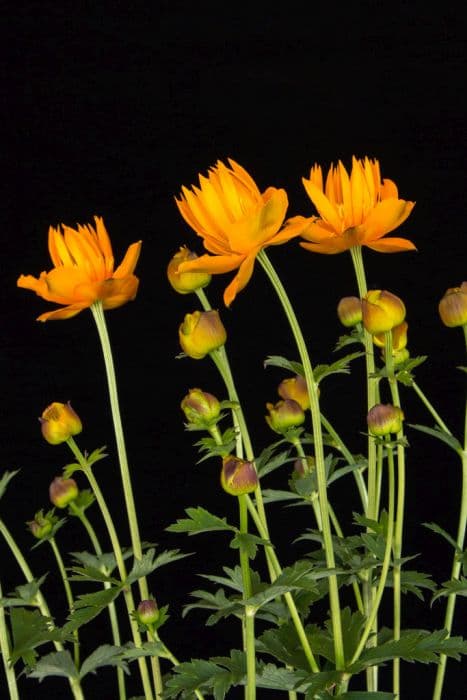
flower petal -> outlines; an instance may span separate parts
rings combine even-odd
[[[225,305],[229,307],[235,298],[238,292],[242,290],[246,286],[252,275],[257,252],[257,251],[244,259],[244,260],[240,266],[237,274],[225,290],[223,296]]]
[[[213,274],[229,272],[239,267],[244,259],[242,255],[217,256],[203,255],[192,260],[181,263],[178,267],[177,271],[178,273],[189,272],[205,272]]]
[[[142,245],[142,241],[138,241],[129,246],[121,263],[114,272],[112,276],[115,279],[123,278],[133,274],[135,268],[138,261]]]
[[[51,320],[65,320],[71,318],[90,306],[89,304],[74,304],[72,305],[66,306],[40,315],[37,319],[38,321],[45,322]]]
[[[416,246],[408,239],[393,237],[383,238],[379,240],[364,244],[377,252],[390,253],[402,252],[412,250],[417,250]]]
[[[336,233],[340,233],[342,230],[342,221],[337,211],[325,194],[312,182],[303,178],[302,181],[307,193],[322,219],[333,227]]]
[[[364,243],[366,244],[370,241],[376,240],[395,229],[407,219],[415,204],[416,203],[391,198],[380,201],[368,215],[363,225],[365,232],[365,239]]]

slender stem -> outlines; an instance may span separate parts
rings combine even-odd
[[[378,520],[377,503],[377,475],[376,446],[374,441],[369,435],[367,443],[368,464],[367,479],[367,506],[366,515],[369,519]],[[367,395],[367,406],[368,412],[377,402],[377,380],[375,376],[375,366],[373,340],[370,334],[364,329],[363,337],[365,352]],[[355,246],[350,248],[351,257],[356,277],[360,299],[368,293],[361,246]],[[366,608],[366,614],[369,615],[374,606],[373,599],[375,592],[372,586],[372,572],[369,568],[364,586],[364,597]],[[375,665],[366,670],[368,691],[378,691],[378,669]],[[376,635],[378,627],[376,615],[374,621],[373,635],[370,641],[370,645],[376,645]]]
[[[388,515],[385,551],[380,576],[378,587],[372,600],[372,608],[367,618],[365,626],[360,639],[359,644],[349,665],[355,663],[364,649],[369,637],[373,630],[374,624],[383,595],[385,587],[391,559],[391,551],[393,544],[394,521],[395,499],[395,486],[394,461],[391,447],[387,446],[388,480]]]
[[[245,645],[247,672],[247,683],[245,689],[245,700],[255,700],[256,696],[256,667],[255,644],[255,615],[256,611],[253,606],[246,605],[244,614],[245,634]],[[244,549],[240,548],[240,562],[242,575],[243,589],[243,597],[245,601],[252,596],[252,591],[251,576],[248,555]],[[246,495],[238,496],[239,508],[239,525],[240,533],[247,534],[248,530],[248,515]]]
[[[127,573],[122,550],[114,523],[103,494],[97,481],[83,454],[72,437],[69,437],[67,443],[76,458],[88,480],[104,520],[111,543],[121,581],[124,583],[127,577]],[[132,614],[136,608],[131,587],[125,585],[122,591],[127,609],[133,640],[136,647],[142,647],[142,641],[137,622],[132,616]],[[145,657],[139,657],[138,662],[141,678],[145,694],[145,700],[153,700],[153,693],[148,672],[147,665]]]
[[[447,426],[424,393],[413,379],[409,385],[413,388],[417,395],[428,410],[438,425],[442,430],[452,436],[452,433]]]
[[[24,576],[29,584],[35,580],[31,570],[25,558],[13,537],[4,522],[0,518],[0,532],[3,536]],[[49,620],[51,629],[54,627],[52,620],[51,614],[46,601],[41,591],[39,589],[36,594],[37,606],[43,616]],[[84,695],[78,677],[69,678],[69,683],[75,700],[84,700]],[[53,641],[54,646],[57,651],[65,651],[61,642]]]
[[[284,287],[264,250],[261,250],[257,257],[272,284],[281,303],[294,337],[303,367],[310,403],[314,444],[317,482],[322,524],[322,531],[327,565],[329,569],[335,569],[335,561],[330,523],[327,493],[326,475],[320,413],[318,389],[314,376],[305,341],[294,311]],[[328,579],[331,616],[336,669],[343,670],[345,664],[338,582],[336,574],[331,574]]]
[[[460,559],[457,554],[463,551],[467,525],[467,402],[466,404],[464,422],[464,442],[463,451],[461,455],[462,471],[461,501],[456,543],[457,547],[454,557],[451,573],[451,580],[458,580],[460,576],[462,565]],[[447,659],[446,655],[441,654],[437,671],[433,695],[433,700],[441,700],[444,681],[446,671]],[[456,595],[451,593],[448,597],[445,616],[444,627],[450,636],[453,626],[456,603]],[[467,324],[463,328],[466,347],[467,350]]]
[[[133,551],[135,558],[140,560],[142,556],[142,548],[133,490],[124,437],[119,405],[116,377],[110,340],[108,334],[102,302],[98,300],[90,307],[96,324],[103,354],[107,378],[109,395],[122,482],[123,489]],[[151,662],[154,683],[156,690],[156,695],[161,695],[163,688],[162,677],[158,657],[152,657]],[[141,599],[148,599],[149,591],[146,577],[141,577],[138,582]]]
[[[328,419],[321,413],[321,421],[323,426],[332,439],[335,444],[335,446],[343,455],[347,459],[348,465],[356,464],[356,460]],[[359,492],[363,510],[366,514],[368,507],[368,496],[366,487],[361,470],[357,469],[352,472],[356,481]]]
[[[393,637],[395,641],[400,640],[401,626],[401,562],[405,496],[405,460],[404,435],[402,427],[397,434],[397,502],[395,527],[393,547],[394,557],[393,584],[393,615],[394,623]],[[391,330],[385,333],[385,362],[393,405],[400,408],[400,400],[396,377],[395,379]],[[400,658],[395,658],[393,662],[393,690],[396,700],[400,698]]]
[[[9,700],[19,700],[19,697],[14,668],[10,663],[10,651],[9,638],[4,607],[0,606],[0,655],[2,656],[9,694]],[[2,595],[2,589],[0,584],[0,598]]]
[[[102,549],[100,543],[93,527],[86,515],[83,509],[78,507],[75,502],[71,502],[69,507],[73,514],[81,521],[87,532],[97,556],[102,555]],[[110,621],[113,642],[115,646],[121,646],[121,640],[117,613],[114,600],[108,606],[109,617]],[[119,700],[126,700],[127,694],[126,695],[125,677],[123,669],[117,667],[117,680],[119,692]],[[110,582],[106,581],[103,583],[105,589],[111,588]]]
[[[61,556],[57,543],[54,537],[50,537],[48,541],[50,544],[55,557],[64,588],[65,593],[70,614],[74,612],[74,601],[72,592],[62,557]],[[77,669],[79,669],[80,665],[79,636],[77,628],[73,631],[74,643],[73,641],[74,658],[74,662]]]

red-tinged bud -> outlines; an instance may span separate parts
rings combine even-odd
[[[67,479],[60,477],[56,477],[50,485],[49,488],[49,497],[52,504],[61,509],[66,508],[70,503],[78,498],[79,492],[78,487],[75,480],[71,478]]]
[[[221,412],[221,408],[220,403],[214,395],[197,388],[192,388],[184,398],[181,403],[181,407],[189,424],[202,429],[208,429],[218,422]]]
[[[337,312],[340,322],[346,327],[352,327],[362,322],[362,304],[360,298],[353,296],[341,298],[338,304]]]
[[[285,400],[294,400],[300,405],[303,411],[307,410],[310,406],[310,401],[305,378],[299,374],[294,377],[284,379],[279,385],[278,392],[280,397]]]
[[[439,312],[442,322],[448,327],[457,327],[467,325],[467,282],[463,282],[460,287],[452,288],[448,289],[439,304]]]
[[[178,269],[181,263],[192,261],[198,257],[195,253],[191,251],[183,245],[178,252],[173,256],[168,265],[167,270],[167,275],[169,282],[175,291],[181,294],[187,294],[207,286],[211,279],[211,274],[203,272],[179,272]]]
[[[390,330],[404,321],[406,312],[404,304],[400,298],[393,294],[387,291],[375,290],[370,290],[362,300],[362,318],[365,329],[372,335],[377,335]]]
[[[37,539],[46,539],[50,534],[57,519],[53,515],[51,511],[45,515],[42,510],[35,514],[34,518],[35,519],[26,523],[33,536]]]
[[[79,417],[72,408],[70,402],[66,404],[54,402],[46,408],[39,419],[41,426],[42,433],[47,442],[54,445],[65,442],[71,437],[82,432],[82,424]]]
[[[142,625],[148,626],[153,625],[158,621],[159,617],[159,611],[155,599],[148,599],[140,602],[136,611],[135,616],[138,622]]]
[[[367,422],[370,434],[377,436],[382,436],[399,432],[402,428],[402,424],[404,417],[403,411],[400,407],[389,404],[378,404],[369,410],[367,417]]]
[[[249,461],[244,460],[232,455],[227,455],[223,460],[221,475],[221,484],[224,490],[230,495],[239,496],[253,492],[257,488],[259,481],[254,463]]]
[[[294,473],[300,477],[302,477],[309,474],[315,470],[315,461],[314,457],[308,456],[303,458],[302,457],[298,458],[294,461]]]
[[[298,427],[304,423],[305,419],[305,414],[299,403],[295,400],[287,399],[279,401],[275,404],[269,403],[266,404],[269,414],[265,417],[267,422],[271,429],[280,434],[285,434],[291,428]]]
[[[227,336],[226,331],[220,319],[218,311],[214,310],[206,311],[197,311],[186,315],[184,321],[179,328],[179,339],[181,347],[185,354],[194,359],[201,359],[214,350],[225,344]]]

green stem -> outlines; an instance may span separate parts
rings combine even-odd
[[[327,567],[331,569],[335,569],[335,562],[329,515],[325,464],[318,391],[304,338],[294,311],[284,287],[264,250],[258,253],[257,258],[267,275],[280,301],[292,331],[303,367],[310,403],[314,444],[317,482],[322,524],[322,530]],[[343,670],[345,664],[338,582],[336,574],[331,574],[328,579],[331,616],[336,667],[337,670]]]
[[[9,700],[19,700],[19,697],[14,668],[10,663],[10,648],[8,631],[6,621],[5,608],[0,605],[0,655],[2,656],[9,694]],[[0,597],[2,597],[2,589],[0,584]]]
[[[440,428],[445,432],[450,435],[452,435],[452,433],[447,426],[424,393],[413,379],[409,385],[413,388],[417,395],[428,410]]]
[[[378,520],[377,503],[377,475],[376,446],[374,441],[369,435],[367,443],[368,464],[367,489],[368,494],[366,515],[369,519]],[[373,340],[371,335],[364,329],[363,337],[365,352],[367,395],[367,408],[368,412],[377,402],[377,380],[375,376],[375,366]],[[351,257],[356,277],[360,299],[368,293],[361,246],[355,246],[350,248]],[[373,599],[375,592],[372,586],[372,572],[369,568],[364,586],[364,596],[367,617],[373,608]],[[378,691],[378,670],[376,666],[366,669],[368,691]],[[373,632],[374,636],[370,640],[370,644],[376,645],[377,619],[375,615]]]
[[[96,534],[92,526],[83,509],[78,507],[75,502],[71,502],[69,507],[73,514],[80,520],[87,532],[97,556],[101,556],[103,552]],[[121,640],[117,613],[115,604],[113,601],[108,605],[108,609],[112,635],[112,639],[115,646],[121,646]],[[117,667],[117,680],[119,692],[119,700],[126,700],[127,694],[126,695],[125,677],[123,669]],[[111,588],[111,583],[107,581],[103,584],[105,589]]]
[[[245,700],[255,700],[256,696],[256,667],[255,644],[255,615],[256,611],[253,606],[246,605],[244,614],[245,636],[245,645],[247,672],[247,684],[245,688]],[[244,549],[240,546],[240,561],[243,585],[243,597],[246,601],[252,594],[251,576],[248,555]],[[248,515],[246,495],[238,496],[239,508],[239,525],[240,533],[244,534],[248,534]]]
[[[74,601],[72,592],[62,557],[61,556],[57,543],[54,537],[50,537],[48,541],[50,544],[55,557],[64,588],[65,593],[70,614],[74,612]],[[74,658],[74,662],[77,669],[79,669],[80,665],[79,638],[78,630],[76,628],[73,632],[74,643],[73,641]]]
[[[102,514],[112,546],[120,578],[123,584],[126,581],[127,573],[122,550],[114,523],[103,494],[97,481],[85,457],[72,437],[69,437],[67,443],[76,458],[88,480]],[[136,647],[140,648],[143,644],[137,623],[132,614],[136,608],[131,587],[124,585],[122,590],[126,606],[133,638]],[[153,693],[148,672],[147,665],[145,657],[139,657],[138,662],[142,683],[145,694],[145,700],[153,700]]]
[[[110,341],[107,329],[103,307],[101,301],[97,301],[90,307],[95,321],[102,349],[107,377],[109,395],[122,482],[131,540],[134,556],[139,561],[142,557],[142,548],[133,490],[124,437],[119,405],[116,377]],[[162,677],[158,658],[152,657],[151,663],[155,688],[157,696],[161,695],[163,688]],[[149,598],[149,591],[146,576],[137,580],[141,599],[145,600]]]
[[[0,518],[0,532],[3,536],[24,576],[28,584],[35,580],[31,570],[25,558],[13,537],[9,531],[5,523]],[[50,622],[51,629],[54,628],[51,615],[46,601],[41,591],[39,589],[36,595],[37,605],[43,617],[47,618]],[[84,700],[84,695],[81,686],[79,677],[69,678],[69,683],[75,700]],[[61,642],[55,641],[53,643],[56,651],[65,651]]]
[[[405,496],[405,460],[404,435],[402,427],[397,434],[397,500],[396,517],[393,548],[394,556],[393,585],[393,637],[396,642],[400,639],[401,627],[401,562]],[[401,407],[397,381],[395,377],[391,331],[386,331],[385,336],[385,362],[393,406]],[[400,658],[395,658],[393,662],[393,690],[396,700],[400,698]]]
[[[467,402],[466,405],[464,423],[464,442],[463,451],[461,456],[462,468],[462,476],[461,501],[456,543],[457,547],[452,566],[451,575],[451,580],[458,580],[460,576],[462,568],[462,564],[457,554],[463,551],[467,526]],[[433,695],[433,700],[441,700],[444,681],[446,670],[447,659],[446,655],[441,654],[437,671]],[[456,604],[456,594],[451,594],[448,598],[445,615],[444,626],[450,637],[452,630]],[[466,348],[467,350],[467,324],[463,326]]]
[[[326,431],[332,439],[336,448],[340,451],[347,460],[348,464],[352,465],[356,464],[356,460],[328,419],[321,413],[321,422]],[[365,482],[361,470],[357,469],[351,473],[353,473],[359,491],[363,512],[367,513],[368,505],[368,496]]]
[[[372,607],[367,618],[365,626],[357,648],[350,662],[349,666],[356,662],[364,649],[369,637],[372,632],[384,591],[391,560],[391,551],[393,544],[394,521],[395,499],[395,486],[394,461],[391,447],[389,445],[387,449],[388,465],[388,515],[385,551],[378,586],[375,594],[372,600]]]

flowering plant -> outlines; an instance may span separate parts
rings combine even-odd
[[[167,264],[167,279],[176,292],[198,300],[178,327],[181,357],[212,361],[226,389],[221,397],[204,388],[191,388],[179,400],[187,431],[200,435],[194,446],[216,472],[216,489],[238,502],[238,520],[223,512],[221,498],[215,514],[202,503],[186,509],[174,523],[166,524],[159,512],[151,538],[163,528],[180,543],[184,534],[208,536],[210,550],[225,541],[238,555],[238,564],[203,573],[207,588],[194,590],[183,614],[205,611],[208,625],[222,629],[230,618],[229,645],[222,630],[214,657],[202,658],[194,645],[192,659],[180,659],[164,638],[169,625],[169,600],[159,600],[154,571],[188,557],[182,549],[162,550],[142,540],[120,412],[115,371],[104,311],[134,300],[138,287],[135,270],[142,242],[133,243],[116,270],[110,239],[102,220],[75,228],[49,229],[49,247],[53,268],[37,277],[20,275],[17,284],[60,306],[39,316],[40,321],[69,319],[89,307],[95,320],[103,353],[130,543],[123,543],[111,513],[122,506],[101,487],[100,464],[107,456],[104,447],[85,451],[86,420],[67,403],[54,402],[43,411],[40,421],[43,438],[58,451],[67,445],[74,459],[49,484],[50,510],[36,512],[28,527],[37,545],[50,545],[68,604],[68,620],[59,626],[45,592],[45,574],[36,577],[7,523],[0,516],[0,534],[7,554],[17,562],[22,577],[14,591],[0,592],[0,646],[8,698],[19,698],[24,675],[33,680],[61,676],[75,700],[92,696],[92,674],[115,668],[114,698],[223,698],[239,691],[249,700],[269,689],[277,697],[318,699],[383,700],[403,697],[402,662],[434,663],[432,700],[442,699],[448,659],[459,660],[467,651],[467,642],[454,631],[457,598],[467,594],[465,535],[467,516],[467,428],[463,440],[452,432],[415,379],[415,369],[428,358],[410,356],[405,302],[389,290],[367,289],[362,248],[388,253],[415,250],[409,239],[387,236],[409,217],[415,203],[400,199],[395,182],[381,178],[378,160],[354,158],[350,174],[340,161],[324,179],[320,165],[313,166],[303,184],[317,214],[287,218],[288,199],[285,190],[270,187],[262,193],[251,176],[235,161],[219,162],[191,188],[183,187],[176,203],[185,221],[202,240],[206,252],[198,255],[183,245]],[[236,338],[230,336],[217,300],[213,309],[207,291],[212,275],[235,272],[222,297],[232,312],[237,294],[245,293],[256,263],[265,272],[287,321],[297,350],[293,358],[266,356],[265,364],[282,372],[275,402],[266,400],[262,423],[270,428],[270,444],[258,444],[247,416],[249,399],[238,394],[227,351]],[[455,536],[433,522],[428,527],[452,547],[450,579],[437,584],[428,572],[414,570],[412,553],[403,548],[407,433],[421,431],[428,440],[440,440],[461,464],[459,522]],[[342,297],[336,312],[344,330],[336,345],[337,360],[314,366],[311,354],[317,339],[303,332],[287,291],[266,253],[266,248],[296,240],[308,253],[334,254],[349,250],[359,295]],[[328,377],[358,371],[358,365],[365,367],[365,383],[354,431],[355,436],[365,422],[365,454],[356,454],[332,417],[325,416],[319,402]],[[444,629],[405,629],[404,617],[407,595],[446,604]],[[438,307],[443,325],[462,329],[467,343],[467,284],[447,290]],[[334,507],[331,485],[341,479],[358,493],[359,509],[351,519]],[[58,516],[57,510],[83,525],[83,550],[61,554],[67,518]],[[404,392],[413,392],[428,414],[428,425],[412,424],[403,404]],[[109,639],[83,657],[94,624],[104,625],[108,616]],[[288,539],[285,553],[273,525],[286,513]],[[308,524],[304,532],[297,531],[293,506],[303,506]],[[16,472],[4,472],[0,482],[0,498],[4,496]],[[297,539],[307,551],[291,559]],[[106,543],[97,534],[96,522],[104,522]],[[89,584],[91,591],[78,595],[79,584]]]

